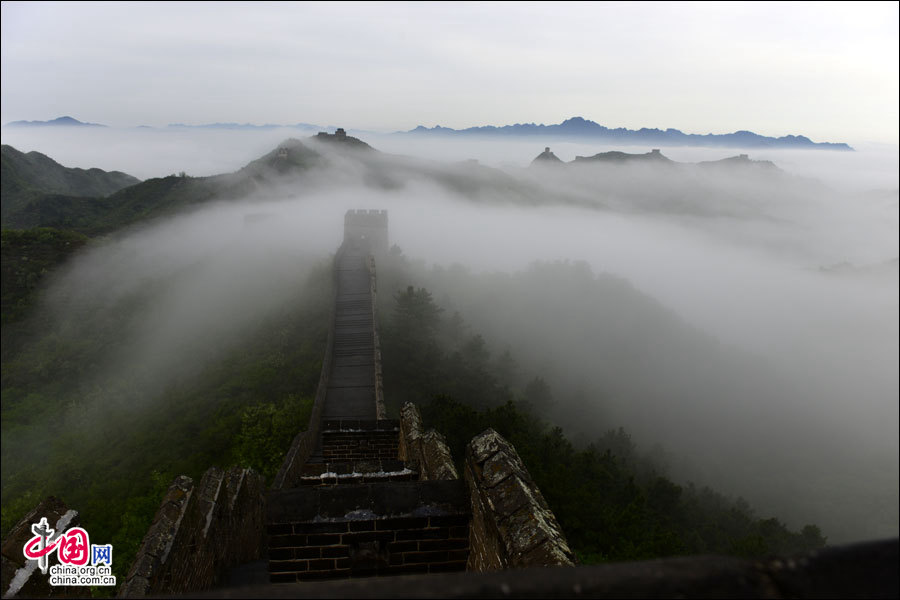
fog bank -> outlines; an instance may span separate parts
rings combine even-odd
[[[586,165],[552,171],[525,169],[541,148],[507,145],[435,148],[379,137],[367,141],[415,158],[349,154],[316,145],[328,165],[273,181],[251,198],[206,205],[114,238],[78,258],[54,282],[47,300],[61,327],[77,327],[81,314],[133,310],[118,344],[85,380],[95,387],[128,372],[161,386],[215,360],[224,348],[237,347],[258,321],[292,296],[309,266],[340,245],[344,211],[355,207],[388,209],[391,241],[418,265],[416,285],[435,285],[435,297],[485,335],[495,353],[507,347],[535,376],[547,371],[564,403],[558,417],[582,433],[626,426],[646,447],[660,441],[675,458],[676,475],[745,495],[763,516],[783,515],[794,528],[815,520],[833,542],[898,534],[898,217],[896,161],[896,148],[867,162],[865,153],[783,153],[772,158],[784,172],[680,169],[661,171],[645,166]],[[134,138],[105,131],[86,134],[108,142],[97,147],[78,133],[59,152],[38,149],[67,166],[95,166],[144,176],[184,170],[193,176],[234,162],[233,170],[277,146],[280,132],[203,132],[187,142],[168,132],[142,132]],[[527,270],[534,261],[583,261],[608,295],[586,303],[577,286],[535,288]],[[455,159],[465,151],[487,164],[506,155],[504,168],[430,161],[443,151]],[[671,159],[725,158],[724,150],[671,149]],[[604,149],[558,145],[557,154],[593,155]],[[466,273],[453,280],[429,268],[456,264]],[[82,164],[67,161],[83,143]],[[808,181],[814,174],[827,174],[827,181]]]

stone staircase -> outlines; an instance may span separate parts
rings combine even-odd
[[[284,468],[285,476],[267,498],[268,571],[270,583],[283,583],[320,579],[464,571],[469,557],[469,527],[471,507],[464,481],[432,473],[415,461],[409,464],[401,459],[401,421],[381,419],[383,408],[378,401],[380,365],[374,321],[374,265],[363,251],[347,243],[335,261],[336,290],[332,349],[326,361],[327,376],[319,383],[323,399],[315,446],[298,468]]]
[[[400,424],[398,420],[328,420],[323,423],[322,440],[321,445],[302,469],[299,477],[294,483],[298,485],[328,485],[417,480],[418,473],[406,467],[405,463],[398,459],[398,436]]]
[[[268,565],[270,582],[277,583],[336,578],[464,571],[469,555],[470,504],[464,482],[457,480],[418,481],[418,473],[398,458],[400,428],[398,420],[330,420],[323,423],[321,454],[312,456],[304,466],[294,487],[271,492],[268,499]]]

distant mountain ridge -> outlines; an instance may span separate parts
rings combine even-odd
[[[546,189],[498,169],[483,166],[472,160],[443,165],[413,158],[384,154],[339,128],[332,134],[321,132],[304,140],[286,139],[270,152],[234,172],[202,177],[191,177],[184,174],[150,179],[139,182],[122,173],[118,191],[98,190],[87,197],[87,190],[48,186],[50,181],[60,178],[59,170],[103,174],[100,170],[69,170],[36,151],[25,155],[9,146],[3,146],[2,227],[19,229],[49,227],[74,231],[89,236],[102,235],[135,223],[173,214],[188,207],[212,201],[237,199],[264,193],[269,183],[274,191],[283,187],[284,177],[302,177],[308,172],[331,165],[343,170],[349,158],[356,165],[365,184],[384,190],[401,189],[411,181],[422,179],[476,201],[512,193],[524,205],[536,205],[547,201]],[[785,175],[771,162],[750,160],[745,154],[716,161],[682,163],[670,160],[657,150],[644,154],[629,154],[621,151],[603,152],[564,163],[547,148],[532,166],[561,169],[577,180],[593,166],[613,168],[627,164],[663,167],[660,171],[679,185],[691,187],[692,172],[718,170],[732,178],[765,171],[771,181]],[[598,207],[592,191],[589,201],[577,195],[561,195],[557,201]],[[670,205],[679,211],[690,210],[706,215],[709,211],[678,199]],[[641,208],[642,195],[628,196],[615,196]],[[35,176],[23,177],[20,165],[29,162],[36,171]],[[343,156],[339,166],[332,161],[335,151]]]
[[[69,116],[64,116],[48,121],[29,121],[21,120],[8,123],[3,127],[57,127],[61,126],[68,127],[74,126],[79,127],[108,127],[105,125],[93,123],[83,122]]]
[[[217,123],[211,123],[195,125],[180,123],[172,123],[167,125],[167,128],[194,129],[215,129],[238,130],[267,130],[285,128],[317,130],[325,129],[318,125],[305,123],[287,124],[275,124],[269,123],[260,125],[251,123],[215,122]]]
[[[97,168],[87,169],[64,167],[46,155],[36,152],[23,153],[9,145],[2,145],[2,161],[0,161],[0,179],[2,183],[2,202],[0,208],[4,221],[13,214],[23,210],[30,205],[40,205],[46,197],[51,195],[64,197],[87,198],[105,197],[125,188],[140,183],[139,179],[125,173],[117,171],[108,172]]]
[[[307,130],[318,130],[327,129],[318,125],[306,123],[282,124],[276,124],[270,123],[262,124],[227,122],[216,122],[196,125],[181,123],[170,123],[165,128],[180,129],[215,129],[238,130],[266,130],[284,128]],[[19,128],[42,127],[98,127],[107,128],[107,125],[80,121],[70,116],[65,116],[45,121],[34,121],[20,120],[7,123],[2,127]],[[157,129],[146,125],[142,125],[137,128],[150,129]],[[330,130],[335,128],[329,125]]]
[[[175,212],[189,206],[214,200],[244,197],[258,190],[259,185],[285,175],[302,172],[318,164],[321,158],[319,153],[295,139],[289,139],[267,154],[233,173],[201,177],[190,177],[184,174],[141,181],[123,173],[108,173],[98,170],[66,169],[48,157],[36,152],[24,154],[10,146],[3,145],[2,202],[2,228],[7,229],[24,229],[43,227],[69,230],[91,236],[104,234],[142,220],[147,220]],[[91,195],[85,195],[55,180],[64,179],[70,171],[121,176],[113,191],[102,189]],[[352,145],[355,138],[348,138],[348,145]]]
[[[802,135],[788,135],[780,137],[770,137],[743,130],[725,134],[687,134],[677,129],[642,128],[637,130],[622,128],[612,129],[581,117],[574,117],[555,125],[533,124],[520,124],[501,126],[480,126],[457,130],[440,126],[428,128],[421,125],[412,130],[397,133],[401,135],[482,136],[511,137],[536,136],[554,136],[560,138],[573,138],[633,145],[689,146],[763,148],[795,148],[852,151],[852,147],[845,143],[815,142]]]
[[[740,169],[766,170],[773,173],[782,171],[773,162],[766,160],[751,160],[747,154],[742,154],[717,160],[692,163],[674,161],[666,156],[658,149],[653,149],[649,152],[637,154],[614,151],[601,152],[591,156],[576,156],[574,160],[569,162],[562,161],[551,151],[550,147],[546,147],[544,151],[531,161],[531,167],[544,168],[548,167],[553,168],[576,165],[604,164],[608,165],[641,164],[688,167],[698,167],[705,170],[720,168]]]

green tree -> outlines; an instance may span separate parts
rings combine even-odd
[[[421,401],[434,395],[441,389],[439,377],[443,356],[438,342],[437,335],[443,310],[434,301],[431,294],[423,288],[416,289],[411,285],[405,291],[394,294],[395,301],[390,322],[385,333],[382,354],[384,370],[388,375],[385,384],[392,392],[388,397],[392,405],[400,405],[407,400]],[[403,384],[391,387],[393,380]]]
[[[517,379],[519,367],[509,348],[506,348],[502,354],[497,358],[493,370],[496,375],[497,380],[501,385],[514,386]]]
[[[434,301],[430,292],[423,288],[416,289],[409,285],[405,292],[399,292],[395,294],[394,325],[396,332],[416,342],[430,342],[435,338],[443,310]]]
[[[530,410],[540,414],[546,413],[554,403],[553,396],[549,385],[542,377],[537,376],[527,383],[523,395],[523,405],[526,410]]]
[[[239,464],[252,468],[261,473],[269,481],[273,480],[296,433],[306,429],[313,402],[311,398],[299,398],[291,394],[279,407],[272,403],[265,403],[247,407],[241,413],[241,427],[234,453]]]

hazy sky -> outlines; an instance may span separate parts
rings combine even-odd
[[[557,123],[576,114],[611,127],[672,127],[695,133],[723,133],[746,128],[767,135],[804,134],[817,141],[898,142],[898,3],[559,3],[491,4],[267,3],[98,3],[2,2],[2,121],[51,119],[62,115],[117,126],[226,121],[289,123],[303,122],[377,130],[409,129],[421,124],[455,127],[522,122]]]

